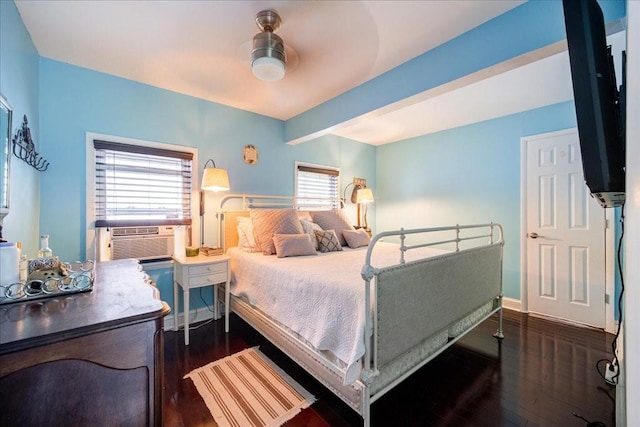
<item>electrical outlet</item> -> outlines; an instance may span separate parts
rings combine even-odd
[[[617,379],[618,371],[618,365],[616,364],[608,363],[606,364],[605,373],[605,380],[608,384],[613,385],[617,385],[617,383],[618,377]]]

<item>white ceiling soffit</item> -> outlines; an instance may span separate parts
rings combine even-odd
[[[52,59],[283,120],[289,119],[361,84],[523,3],[511,0],[481,1],[198,1],[113,1],[109,0],[59,1],[16,0],[16,5],[40,55]],[[254,21],[257,12],[270,8],[276,9],[284,21],[277,33],[289,48],[290,65],[284,79],[278,82],[263,82],[252,76],[249,61],[252,37],[259,31]]]
[[[374,145],[380,145],[462,126],[533,109],[573,99],[569,60],[565,41],[540,50],[539,54],[534,56],[530,54],[465,77],[402,101],[335,127],[331,133],[339,136]],[[537,57],[542,59],[523,65],[522,60],[530,61]],[[564,51],[557,54],[559,49]]]
[[[566,40],[563,40],[425,92],[387,106],[334,127],[330,130],[332,134],[373,145],[382,145],[496,118],[558,103],[573,100],[573,89]],[[607,26],[607,42],[611,45],[618,87],[621,83],[621,53],[626,47],[626,34],[623,23],[616,21]]]

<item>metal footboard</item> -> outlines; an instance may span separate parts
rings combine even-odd
[[[502,252],[503,244],[502,227],[496,223],[469,226],[457,226],[381,233],[373,238],[369,246],[362,272],[362,276],[365,281],[365,307],[372,307],[373,315],[366,317],[366,336],[373,336],[373,340],[367,341],[362,378],[369,388],[380,375],[388,382],[394,384],[414,371],[413,366],[422,365],[448,347],[454,337],[448,335],[449,327],[487,306],[466,329],[470,329],[501,308],[502,288]],[[398,264],[377,269],[371,262],[376,243],[382,238],[399,238],[401,243]],[[410,261],[406,261],[406,253],[418,247],[450,245],[451,252],[442,255]],[[406,245],[408,236],[422,236],[422,241],[412,245]],[[362,415],[368,425],[370,402],[366,402]],[[412,360],[405,355],[413,351],[425,360]],[[383,387],[381,392],[369,397],[372,402],[391,387]],[[501,319],[497,336],[502,337]],[[398,371],[389,373],[384,370]]]

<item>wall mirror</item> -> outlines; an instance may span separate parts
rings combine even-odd
[[[9,182],[10,174],[10,169],[11,151],[10,147],[11,141],[12,117],[12,110],[4,96],[0,93],[0,228],[2,224],[2,219],[9,213],[9,192],[10,186]]]

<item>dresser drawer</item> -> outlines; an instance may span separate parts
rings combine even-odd
[[[227,268],[227,261],[214,264],[203,265],[189,266],[187,273],[190,276],[218,273],[225,273],[226,276]]]
[[[226,282],[227,278],[227,274],[226,269],[224,272],[212,273],[202,275],[198,276],[189,276],[189,287],[196,287],[204,285],[211,285]]]

